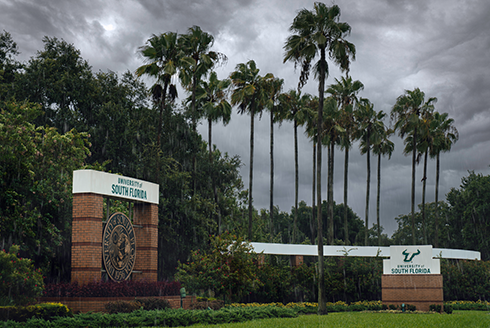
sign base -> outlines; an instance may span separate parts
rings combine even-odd
[[[415,305],[417,310],[422,311],[430,311],[430,304],[434,304],[443,306],[443,278],[441,274],[400,274],[396,275],[386,274],[382,274],[382,302],[386,305],[396,305],[399,307],[403,304]]]

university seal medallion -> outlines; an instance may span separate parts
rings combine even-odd
[[[114,214],[107,220],[103,234],[103,263],[109,278],[115,281],[124,281],[131,275],[135,261],[135,236],[132,224],[126,215],[118,212]]]

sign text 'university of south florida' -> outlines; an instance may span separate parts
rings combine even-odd
[[[141,201],[151,203],[158,204],[159,190],[159,185],[146,181],[114,174],[92,170],[79,170],[74,172],[73,177],[74,181],[73,188],[73,193],[85,193],[92,192],[106,196],[122,198],[134,201]]]

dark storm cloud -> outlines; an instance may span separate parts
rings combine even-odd
[[[451,151],[441,155],[440,200],[453,187],[459,187],[461,178],[471,169],[488,175],[490,144],[490,35],[490,1],[430,1],[424,0],[378,1],[337,0],[324,2],[328,5],[337,3],[343,12],[339,20],[351,24],[352,32],[348,39],[356,45],[357,54],[350,71],[351,78],[362,81],[365,87],[359,96],[371,99],[376,109],[388,113],[385,123],[390,126],[389,113],[398,96],[418,86],[429,97],[437,97],[436,110],[449,113],[459,131],[460,138]],[[228,76],[238,63],[255,60],[262,76],[269,72],[285,80],[284,91],[297,87],[298,73],[291,63],[283,64],[283,44],[289,33],[288,28],[300,8],[312,9],[314,2],[297,0],[246,1],[238,0],[214,0],[68,1],[16,1],[0,0],[0,28],[10,32],[22,52],[21,59],[26,60],[41,49],[43,36],[57,37],[75,45],[94,70],[133,71],[145,61],[136,52],[152,35],[170,31],[183,33],[196,24],[216,37],[214,49],[228,56],[228,64],[217,69],[220,78]],[[386,232],[391,233],[396,227],[395,217],[410,212],[411,157],[403,155],[403,141],[397,136],[392,136],[396,146],[392,159],[382,158],[381,220]],[[294,204],[294,163],[293,130],[291,123],[285,121],[281,126],[275,125],[275,203],[283,211],[289,211]],[[216,124],[213,128],[213,141],[222,152],[240,156],[243,163],[241,172],[245,185],[248,189],[250,116],[234,114],[229,125]],[[262,119],[256,118],[254,165],[254,205],[258,208],[269,208],[269,113],[264,113]],[[366,186],[366,155],[360,155],[357,142],[351,149],[349,167],[349,204],[364,221]],[[303,128],[299,128],[299,199],[311,204],[312,158],[312,143],[305,137]],[[337,149],[335,155],[334,199],[338,204],[343,201],[344,153]],[[370,227],[376,218],[376,172],[377,158],[371,157],[371,178]],[[428,170],[427,202],[434,201],[435,162],[430,160]],[[422,165],[417,165],[416,202],[421,203]],[[310,79],[303,91],[317,96],[317,81]],[[337,68],[331,64],[327,86],[341,76]],[[326,151],[324,151],[323,183],[326,187]],[[199,127],[205,139],[207,135],[206,124]]]

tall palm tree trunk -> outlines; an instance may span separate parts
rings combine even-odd
[[[298,156],[298,150],[297,129],[297,121],[298,120],[294,119],[294,142],[295,164],[295,209],[293,231],[293,243],[297,243],[297,227],[298,207],[298,185],[299,181]]]
[[[214,180],[211,175],[212,166],[213,162],[212,143],[212,120],[208,118],[208,140],[210,168],[209,169],[209,178],[215,203],[218,208],[217,221],[218,228],[217,231],[218,235],[221,234],[221,214],[218,202],[218,196],[217,191],[216,184]]]
[[[349,240],[348,223],[347,207],[348,201],[348,172],[349,152],[349,148],[345,146],[345,151],[344,172],[344,242],[347,246],[348,245],[350,244]]]
[[[250,160],[249,183],[249,196],[248,217],[249,215],[248,222],[248,238],[251,242],[253,237],[252,232],[252,226],[253,208],[252,204],[253,200],[252,194],[253,178],[253,167],[254,133],[254,110],[252,106],[251,112],[250,145]]]
[[[365,246],[368,246],[368,233],[369,225],[368,227],[369,219],[369,209],[370,187],[370,139],[370,135],[368,130],[367,141],[367,179],[366,196],[365,217]]]
[[[434,247],[438,249],[438,238],[439,230],[438,232],[439,224],[439,209],[438,202],[439,182],[440,166],[440,162],[439,151],[436,156],[436,176],[435,197],[435,201],[436,205],[435,214],[435,226]]]
[[[327,313],[325,298],[324,271],[323,244],[323,227],[321,205],[322,200],[321,197],[321,178],[322,156],[322,140],[323,132],[322,134],[323,116],[324,95],[325,85],[325,74],[326,70],[325,63],[326,54],[324,48],[320,48],[320,69],[319,94],[319,102],[317,124],[317,200],[317,221],[318,229],[317,233],[318,237],[318,269],[319,273],[318,286],[318,315],[328,314]]]
[[[160,107],[159,118],[157,132],[157,141],[156,164],[156,174],[155,181],[158,185],[160,181],[160,161],[161,139],[162,130],[163,118],[163,113],[166,107],[166,95],[169,83],[165,80],[164,85],[161,96]]]
[[[380,172],[381,168],[381,150],[378,155],[377,179],[377,199],[376,201],[377,205],[376,210],[377,220],[378,246],[381,246],[381,232],[380,217],[379,212],[380,214],[380,186],[381,176]]]
[[[413,148],[412,155],[412,179],[411,200],[411,214],[412,234],[412,239],[413,245],[416,245],[415,230],[415,174],[416,166],[415,168],[416,162],[416,136],[417,130],[415,127],[414,131],[414,135],[412,141],[412,150]]]
[[[428,150],[426,150],[424,158],[424,173],[423,182],[422,203],[422,219],[423,231],[424,245],[427,245],[428,243],[427,235],[426,222],[425,200],[426,192],[427,171],[427,164]]]
[[[334,150],[335,146],[333,140],[330,144],[330,150],[329,163],[328,168],[329,166],[328,183],[328,220],[329,218],[328,225],[328,241],[329,245],[333,245],[334,237],[334,232],[333,199],[333,183],[334,161]]]
[[[315,237],[314,232],[315,234],[315,228],[314,224],[315,220],[315,199],[316,191],[315,193],[316,181],[316,143],[317,142],[313,141],[313,159],[312,164],[313,162],[312,187],[312,215],[310,223],[311,241],[312,245],[316,244],[315,243]]]
[[[269,203],[270,209],[270,227],[271,237],[270,235],[271,243],[274,233],[274,217],[273,219],[274,213],[273,201],[274,183],[274,155],[273,151],[274,147],[274,137],[273,116],[273,112],[271,109],[270,116],[270,205]]]

